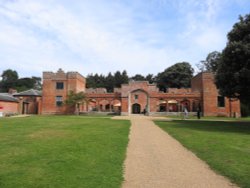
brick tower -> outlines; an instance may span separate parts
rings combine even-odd
[[[77,72],[69,72],[65,73],[62,69],[59,69],[56,73],[50,72],[43,72],[43,86],[42,97],[43,95],[42,102],[42,114],[64,114],[68,112],[67,108],[63,103],[67,97],[67,96],[70,91],[76,92],[85,92],[86,86],[86,81],[84,77],[82,75]]]

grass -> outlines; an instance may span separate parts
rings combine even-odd
[[[112,120],[109,118],[66,116],[52,116],[42,117],[12,118],[0,118],[0,188],[41,188],[46,187],[50,188],[57,187],[85,187],[89,188],[104,187],[120,187],[123,177],[123,162],[125,158],[126,148],[128,143],[129,121],[117,120]]]
[[[223,175],[229,177],[232,181],[236,183],[242,187],[250,187],[250,122],[238,122],[208,121],[202,120],[198,121],[192,120],[185,121],[181,120],[174,120],[169,122],[155,121],[162,129],[166,131],[180,142],[184,146],[190,150],[194,153],[200,158],[205,161],[209,164],[211,168]]]
[[[207,116],[205,117],[201,117],[201,120],[220,120],[224,121],[222,120],[238,121],[250,121],[250,117],[243,117],[237,118],[229,117],[225,117],[211,116]],[[183,115],[179,115],[173,116],[174,115],[170,116],[165,116],[172,119],[181,120],[183,119]],[[189,115],[187,119],[196,120],[197,118],[197,116],[191,115]]]

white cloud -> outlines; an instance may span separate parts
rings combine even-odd
[[[18,1],[6,1],[0,4],[0,51],[5,52],[0,55],[0,58],[7,63],[1,66],[3,70],[9,67],[30,75],[28,72],[40,73],[46,70],[56,71],[60,67],[68,71],[73,70],[77,70],[85,75],[92,72],[106,73],[126,69],[130,74],[141,73],[145,74],[150,73],[156,73],[179,61],[189,61],[194,64],[205,57],[212,50],[220,50],[225,42],[225,26],[220,26],[216,23],[224,1],[211,0],[201,1],[196,0],[182,1],[159,0],[143,1],[101,1],[95,0],[91,1],[77,1],[71,5],[61,1],[52,0],[46,1],[16,0]]]

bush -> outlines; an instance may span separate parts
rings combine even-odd
[[[241,103],[241,116],[244,117],[250,116],[250,106],[246,104]]]

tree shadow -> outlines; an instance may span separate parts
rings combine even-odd
[[[250,134],[250,122],[236,121],[215,121],[197,120],[175,120],[171,121],[167,121],[169,122],[163,121],[156,121],[158,122],[162,122],[170,124],[167,126],[174,126],[174,128],[186,129],[190,129],[199,131],[220,132],[229,133],[233,133]]]

